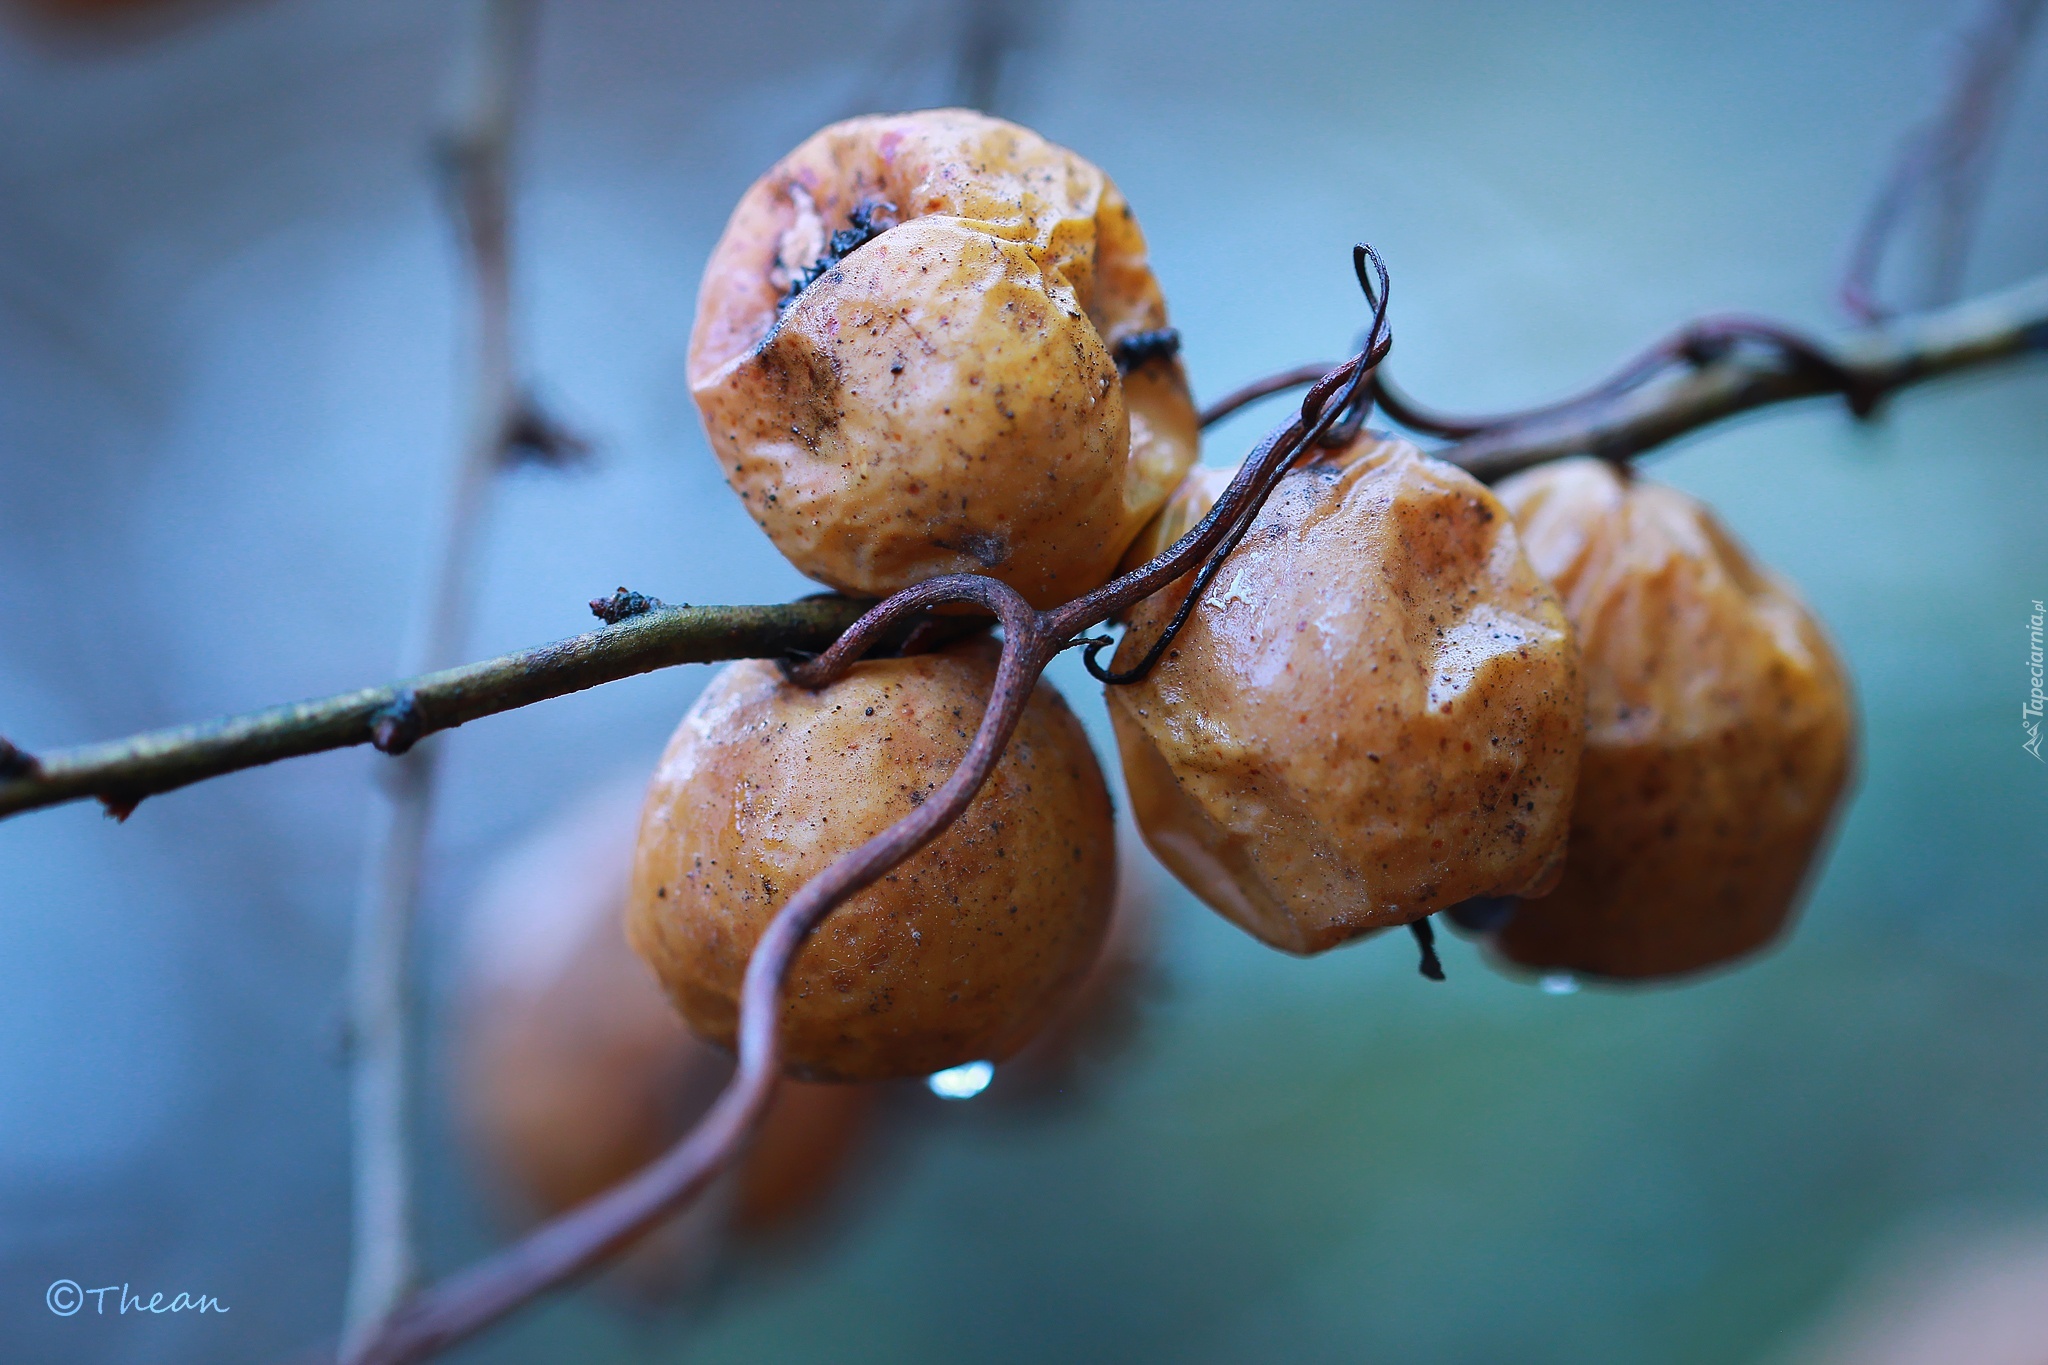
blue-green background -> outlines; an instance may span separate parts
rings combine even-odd
[[[1428,986],[1392,936],[1304,963],[1266,951],[1176,890],[1163,894],[1160,963],[1134,1040],[1046,1113],[977,1103],[917,1109],[821,1235],[740,1265],[710,1293],[648,1318],[572,1293],[470,1349],[471,1360],[1691,1362],[1779,1361],[1888,1253],[1928,1229],[2025,1229],[2048,1215],[2048,771],[2019,749],[2026,615],[2048,591],[2048,370],[2039,364],[1909,395],[1864,429],[1827,404],[1756,417],[1683,442],[1656,470],[1710,499],[1761,557],[1799,583],[1851,662],[1865,720],[1864,769],[1837,843],[1797,934],[1755,965],[1687,988],[1553,996],[1491,976],[1466,944],[1447,948],[1448,985]],[[0,730],[28,747],[76,742],[384,679],[413,615],[458,425],[462,293],[425,151],[461,11],[415,0],[282,0],[219,8],[107,42],[0,36]],[[1939,3],[1071,4],[1030,9],[996,104],[1109,168],[1146,225],[1198,393],[1341,350],[1362,320],[1345,252],[1369,238],[1394,270],[1398,375],[1432,403],[1477,410],[1553,397],[1690,314],[1739,307],[1824,327],[1848,237],[1902,134],[1934,105],[1971,6]],[[345,1076],[336,1063],[343,951],[374,757],[346,752],[239,776],[149,802],[123,827],[79,806],[0,826],[0,1356],[63,1362],[272,1360],[334,1329],[346,1243]],[[582,630],[584,600],[623,582],[674,601],[773,601],[807,590],[752,527],[706,455],[681,377],[697,274],[729,207],[754,174],[832,116],[948,99],[961,11],[942,3],[681,5],[642,0],[551,0],[517,202],[521,324],[544,394],[602,445],[592,471],[509,479],[485,550],[476,655]],[[454,918],[490,858],[587,786],[647,764],[707,674],[680,669],[478,724],[453,737],[431,868],[426,970],[439,999]],[[2048,268],[2048,56],[2035,54],[2001,155],[1969,281],[1984,288]],[[449,1267],[495,1235],[448,1140],[438,1060],[426,1085],[429,1256]],[[53,1278],[216,1294],[228,1318],[53,1318],[41,1300]],[[1055,674],[1101,736],[1100,701],[1068,660]],[[1226,426],[1209,457],[1229,461],[1257,436],[1259,418]]]

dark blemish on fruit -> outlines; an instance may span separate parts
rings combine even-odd
[[[1154,360],[1172,358],[1178,353],[1181,343],[1180,333],[1174,328],[1162,328],[1129,334],[1112,344],[1112,356],[1119,374],[1126,374]]]
[[[894,204],[868,198],[856,205],[849,215],[849,226],[833,233],[824,252],[814,264],[796,273],[787,292],[778,303],[778,311],[786,309],[804,290],[854,252],[896,225]]]
[[[998,533],[970,532],[960,538],[958,542],[934,541],[943,548],[956,550],[968,555],[985,568],[995,568],[1007,561],[1011,553],[1007,538]]]

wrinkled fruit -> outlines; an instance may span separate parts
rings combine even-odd
[[[1705,506],[1677,490],[1618,474],[1602,462],[1582,458],[1541,467],[1503,483],[1499,494],[1515,516],[1532,562],[1557,588],[1581,639],[1587,690],[1587,737],[1564,878],[1553,895],[1520,906],[1493,940],[1499,954],[1515,964],[1621,978],[1660,977],[1696,971],[1750,953],[1780,933],[1799,895],[1848,782],[1856,728],[1846,678],[1816,620],[1785,584],[1753,564]]]
[[[1152,850],[1212,907],[1273,946],[1308,954],[1483,894],[1537,894],[1554,881],[1562,858],[1583,727],[1576,647],[1556,597],[1524,559],[1511,520],[1485,486],[1401,441],[1367,434],[1344,451],[1286,475],[1161,661],[1143,681],[1109,688],[1110,708],[1137,819]],[[1118,669],[1135,663],[1183,598],[1185,580],[1141,604],[1115,658]]]
[[[1001,578],[1042,608],[1097,588],[1197,455],[1197,417],[1172,348],[1143,342],[1168,327],[1164,304],[1131,209],[1100,169],[1024,128],[963,109],[858,118],[824,128],[763,175],[738,205],[705,273],[688,363],[689,381],[714,452],[754,518],[801,572],[848,593],[878,597],[942,573],[979,572]],[[1120,343],[1130,372],[1119,375]]]
[[[920,1075],[979,1059],[999,1060],[1027,1041],[1080,981],[1101,945],[1115,889],[1114,833],[1106,787],[1080,725],[1048,683],[1039,683],[997,768],[961,818],[930,844],[832,913],[802,947],[782,994],[781,1036],[791,1074],[842,1081]],[[734,1044],[739,993],[747,959],[772,916],[805,882],[928,799],[964,756],[994,684],[999,651],[983,636],[932,654],[860,663],[833,685],[812,693],[786,681],[771,662],[738,662],[719,675],[677,729],[650,787],[643,814],[629,912],[629,934],[694,1030],[730,1048]]]

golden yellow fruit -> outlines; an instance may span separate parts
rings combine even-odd
[[[731,1060],[684,1029],[648,968],[628,948],[622,922],[640,809],[640,784],[584,801],[512,852],[487,878],[472,913],[459,963],[455,1067],[465,1134],[499,1184],[529,1216],[557,1214],[617,1184],[666,1151],[706,1109],[732,1072]],[[841,1177],[875,1103],[874,1088],[783,1081],[740,1163],[709,1203],[717,1217],[690,1230],[699,1241],[724,1226],[753,1232],[785,1223],[818,1206]],[[674,1260],[692,1237],[651,1242],[648,1250]]]
[[[800,951],[784,990],[781,1032],[788,1070],[812,1078],[850,1080],[922,1075],[977,1059],[999,1060],[1028,1040],[1085,974],[1102,941],[1114,890],[1114,836],[1107,790],[1081,727],[1050,685],[1039,683],[1004,756],[965,814],[932,843],[831,914]],[[641,825],[629,913],[630,936],[695,1031],[730,1048],[736,1033],[738,995],[748,957],[771,917],[803,883],[919,805],[951,774],[969,744],[995,680],[998,650],[985,636],[930,654],[860,663],[838,682],[813,693],[788,682],[770,662],[735,663],[717,677],[679,727],[649,788]]]
[[[1163,658],[1144,680],[1108,690],[1136,819],[1155,854],[1213,908],[1273,946],[1308,954],[1483,894],[1535,894],[1553,881],[1562,858],[1583,727],[1576,647],[1556,597],[1524,559],[1508,515],[1478,481],[1398,440],[1368,434],[1343,451],[1287,474]],[[1186,581],[1142,604],[1115,658],[1119,670],[1135,663],[1184,596]]]
[[[1587,694],[1587,734],[1565,876],[1551,896],[1521,905],[1493,942],[1510,962],[1620,978],[1657,977],[1696,971],[1749,953],[1778,935],[1791,912],[1829,827],[1852,766],[1855,724],[1846,678],[1817,621],[1784,583],[1755,565],[1705,506],[1675,489],[1624,476],[1600,461],[1580,459],[1539,467],[1501,485],[1532,562],[1557,587],[1582,642]]]
[[[824,128],[777,164],[740,201],[705,271],[687,373],[713,450],[755,519],[801,572],[850,594],[880,596],[942,573],[988,572],[1044,608],[1096,588],[1197,455],[1197,419],[1178,360],[1158,354],[1120,376],[1115,347],[1167,327],[1165,307],[1132,212],[1106,174],[1024,128],[970,111],[951,109],[853,119]]]

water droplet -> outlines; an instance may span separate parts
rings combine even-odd
[[[1571,995],[1579,991],[1579,983],[1575,977],[1567,973],[1555,973],[1545,975],[1540,979],[1539,986],[1544,993],[1557,996]]]
[[[991,1082],[995,1069],[991,1061],[977,1060],[934,1073],[927,1078],[927,1085],[933,1094],[948,1100],[964,1100],[973,1098],[983,1092]]]

